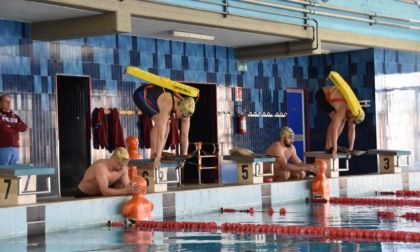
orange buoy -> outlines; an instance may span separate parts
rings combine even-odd
[[[280,215],[286,215],[286,209],[285,208],[281,208],[280,211]]]

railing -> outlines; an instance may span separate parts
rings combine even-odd
[[[361,22],[373,25],[380,25],[420,31],[420,20],[413,19],[381,14],[376,12],[360,10],[337,6],[328,3],[320,3],[316,1],[292,0],[276,1],[280,3],[257,0],[200,0],[178,1],[176,2],[168,0],[145,0],[151,2],[168,5],[204,11],[221,14],[223,17],[232,16],[238,16],[250,18],[256,18],[262,20],[266,20],[296,25],[300,25],[304,27],[311,27],[306,21],[314,19],[308,16],[324,16],[334,18]],[[300,18],[301,22],[289,22],[294,19],[299,20]],[[413,4],[413,8],[417,8]]]

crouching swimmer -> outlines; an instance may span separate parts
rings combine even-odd
[[[292,129],[288,127],[283,127],[280,132],[280,139],[272,144],[267,150],[265,154],[270,155],[276,158],[274,165],[274,180],[277,181],[296,180],[300,180],[306,178],[306,171],[314,172],[318,172],[319,168],[315,165],[307,164],[301,161],[299,157],[297,156],[295,147],[293,145],[294,137],[294,133]],[[264,163],[264,169],[265,171],[269,169],[270,163]],[[288,163],[289,159],[293,164]]]
[[[114,196],[131,195],[140,192],[140,187],[135,185],[131,186],[128,174],[128,169],[127,165],[129,160],[129,156],[127,150],[122,147],[117,147],[114,151],[110,159],[104,159],[98,160],[87,169],[82,180],[79,184],[75,194],[75,198],[99,196]]]
[[[122,209],[123,213],[130,222],[141,221],[151,221],[151,213],[155,205],[145,197],[146,192],[147,184],[146,180],[140,176],[136,176],[138,177],[133,178],[133,183],[137,184],[140,189],[138,193],[134,194],[130,200],[124,204]]]

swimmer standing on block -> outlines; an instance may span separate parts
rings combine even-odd
[[[348,150],[353,150],[355,138],[355,125],[361,123],[364,119],[364,111],[358,116],[353,115],[347,102],[343,95],[340,91],[336,86],[326,86],[319,89],[316,93],[315,98],[317,102],[328,115],[332,119],[328,127],[327,132],[325,148],[327,153],[331,153],[333,160],[337,158],[338,145],[337,144],[338,139],[342,132],[346,121],[348,122],[348,139],[349,145]]]
[[[143,115],[150,117],[154,124],[150,134],[151,159],[154,159],[154,168],[159,169],[165,144],[168,137],[170,129],[173,131],[171,142],[173,144],[181,143],[181,155],[187,155],[188,151],[189,141],[188,137],[190,126],[190,118],[193,114],[195,110],[195,100],[191,97],[187,96],[183,96],[174,91],[168,90],[156,85],[151,84],[141,86],[135,90],[133,97],[135,104],[143,113]],[[181,124],[180,137],[178,134],[178,130],[176,124],[176,120],[180,120]]]

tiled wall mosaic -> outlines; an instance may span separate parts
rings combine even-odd
[[[217,46],[135,37],[124,35],[114,35],[53,42],[30,41],[29,36],[29,24],[0,20],[0,92],[10,93],[13,99],[13,108],[29,126],[29,130],[21,135],[21,163],[27,163],[57,167],[57,131],[55,99],[55,74],[90,76],[92,84],[92,109],[96,107],[113,107],[126,110],[136,110],[131,94],[143,82],[128,76],[123,77],[123,71],[127,66],[132,65],[162,76],[181,81],[209,83],[218,83],[218,111],[230,111],[234,113],[235,106],[241,105],[246,112],[269,112],[273,114],[286,111],[286,88],[300,88],[308,90],[308,104],[310,131],[310,150],[323,150],[325,134],[329,119],[314,102],[314,94],[319,87],[326,84],[333,85],[325,80],[330,70],[338,71],[348,83],[354,88],[358,98],[371,100],[371,106],[366,109],[366,119],[357,129],[356,149],[376,148],[376,143],[375,108],[375,68],[379,66],[389,68],[390,63],[375,59],[376,50],[367,50],[308,57],[290,58],[247,62],[248,72],[236,71],[235,49]],[[222,154],[226,154],[230,147],[245,147],[261,154],[277,138],[279,129],[287,124],[287,118],[263,117],[247,117],[247,134],[237,134],[236,118],[232,117],[218,119],[219,142],[222,147]],[[372,156],[364,156],[351,159],[352,173],[364,173],[376,171],[376,158]],[[138,116],[121,115],[124,136],[137,135]],[[234,87],[243,87],[243,102],[233,102]],[[93,159],[107,157],[108,153],[98,150],[93,152]],[[399,53],[399,59],[413,59],[412,53]],[[409,67],[401,65],[396,68],[407,72]],[[340,139],[340,144],[346,145],[345,133]],[[419,71],[418,54],[417,56],[414,71]],[[385,54],[391,57],[391,53],[386,50]],[[58,181],[52,181],[54,187]]]

